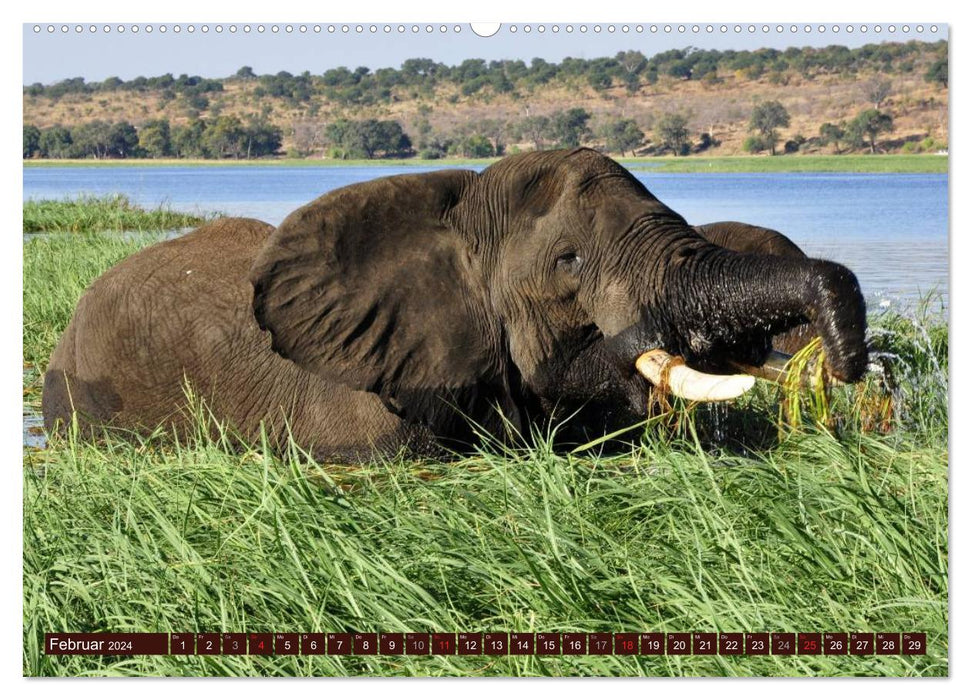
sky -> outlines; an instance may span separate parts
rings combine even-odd
[[[397,67],[407,58],[424,57],[453,66],[467,58],[531,60],[534,56],[557,62],[568,56],[583,58],[611,56],[622,50],[637,49],[649,56],[672,48],[747,49],[770,47],[845,45],[851,48],[884,41],[937,40],[948,38],[947,23],[894,23],[869,23],[756,24],[686,23],[559,23],[557,33],[551,23],[503,24],[494,36],[479,37],[468,23],[404,24],[402,33],[395,22],[385,34],[385,23],[310,24],[206,22],[186,23],[97,23],[32,22],[23,24],[23,84],[50,84],[66,78],[79,77],[92,82],[115,76],[127,81],[140,75],[148,77],[167,73],[227,77],[246,64],[258,74],[283,72],[319,74],[336,66]]]

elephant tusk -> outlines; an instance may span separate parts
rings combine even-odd
[[[654,349],[643,354],[637,358],[635,365],[640,374],[655,386],[669,391],[674,395],[689,401],[707,402],[731,400],[740,396],[752,388],[755,381],[754,376],[744,375],[716,375],[699,372],[686,366],[681,358],[675,357],[660,349]]]

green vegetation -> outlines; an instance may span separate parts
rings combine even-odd
[[[123,194],[99,197],[84,197],[60,200],[27,200],[23,206],[23,233],[46,232],[134,231],[159,231],[185,228],[198,225],[209,218],[191,214],[176,212],[164,207],[148,211],[132,203]]]
[[[937,59],[930,67],[925,75],[925,80],[932,83],[936,83],[946,87],[948,86],[948,59],[946,54]]]
[[[849,407],[857,400],[852,386],[833,389],[833,433],[809,423],[778,436],[776,390],[763,384],[736,407],[680,409],[652,422],[636,445],[616,455],[554,453],[543,436],[530,448],[485,447],[481,453],[447,464],[402,461],[349,467],[316,464],[296,451],[277,456],[260,443],[242,451],[210,436],[205,410],[198,408],[199,436],[180,445],[162,434],[141,440],[54,438],[45,450],[27,450],[24,459],[24,674],[29,675],[934,675],[948,675],[947,325],[942,319],[888,315],[872,319],[880,348],[891,354],[900,386],[891,433],[869,433]],[[55,657],[42,654],[43,632],[56,631],[762,631],[926,631],[927,656],[399,657]],[[24,354],[40,371],[85,286],[112,263],[158,237],[125,240],[105,233],[31,238],[24,245]]]
[[[915,59],[928,50],[939,59],[927,74],[927,81],[942,81],[939,62],[943,60],[943,83],[947,75],[947,43],[910,41],[905,43],[879,43],[852,49],[837,45],[822,48],[792,47],[786,49],[728,50],[673,49],[648,57],[635,50],[620,51],[613,56],[587,59],[568,57],[555,64],[536,57],[528,64],[522,60],[501,60],[465,59],[461,64],[450,66],[425,58],[407,59],[399,68],[337,67],[315,76],[308,71],[295,75],[283,70],[275,74],[256,75],[250,66],[243,66],[233,77],[210,79],[183,74],[177,78],[167,75],[123,81],[114,76],[100,83],[88,83],[82,78],[72,78],[47,86],[37,83],[23,87],[25,96],[59,99],[67,95],[106,95],[119,92],[161,92],[165,101],[178,100],[201,107],[199,102],[218,95],[232,82],[255,83],[254,95],[284,98],[293,105],[307,104],[320,97],[345,106],[387,103],[402,93],[429,96],[442,86],[457,88],[465,97],[488,91],[495,94],[514,93],[549,84],[574,79],[600,90],[623,84],[631,95],[646,85],[654,85],[662,74],[687,81],[716,81],[720,76],[741,72],[753,79],[765,74],[779,74],[790,71],[811,79],[838,72],[853,75],[861,72],[912,73]]]
[[[840,142],[844,141],[846,134],[845,123],[837,124],[826,122],[820,126],[819,133],[821,145],[833,145],[836,154],[840,154]]]
[[[629,151],[633,154],[634,150],[644,142],[644,134],[633,119],[618,118],[605,123],[600,134],[604,138],[606,151],[620,153],[622,157]]]
[[[876,136],[883,132],[892,130],[893,121],[891,116],[876,109],[868,109],[861,113],[847,125],[846,135],[852,145],[859,146],[865,142],[869,147],[871,153],[876,153]]]
[[[948,158],[934,155],[800,155],[787,158],[766,156],[710,157],[703,156],[673,159],[621,159],[624,166],[634,170],[649,169],[653,172],[668,173],[699,173],[823,172],[892,173],[948,173]]]
[[[112,124],[99,120],[85,122],[71,129],[56,125],[42,131],[29,124],[23,126],[24,158],[84,158],[107,159],[146,158],[257,158],[272,155],[279,151],[282,141],[282,130],[261,119],[252,119],[245,125],[237,116],[221,116],[209,121],[194,118],[184,125],[172,127],[167,119],[155,119],[147,122],[138,130],[126,120]]]
[[[686,155],[690,149],[689,134],[687,127],[688,118],[684,115],[679,113],[670,113],[664,115],[655,126],[655,135],[662,147],[670,150],[677,156]]]
[[[777,101],[768,101],[757,105],[753,110],[749,124],[749,130],[756,132],[756,136],[750,137],[745,142],[745,150],[749,152],[756,152],[768,149],[773,156],[776,152],[775,147],[779,140],[778,128],[788,126],[790,122],[790,115],[782,104]]]
[[[334,145],[331,156],[343,160],[359,158],[373,159],[380,154],[387,158],[409,155],[413,149],[410,139],[404,132],[397,121],[371,119],[356,121],[342,119],[331,123],[327,128],[328,138]]]
[[[848,155],[801,155],[791,158],[774,158],[759,156],[713,156],[699,155],[685,158],[641,157],[617,158],[629,169],[649,169],[655,172],[849,172],[872,173],[948,173],[948,157],[935,155],[944,145],[929,137],[922,142],[914,142],[908,154]],[[26,162],[23,167],[162,167],[176,165],[182,167],[239,167],[271,165],[277,167],[387,167],[388,163],[374,160],[325,160],[306,158],[290,158],[270,161],[149,160],[131,161],[48,160]],[[394,167],[484,167],[495,161],[495,158],[443,157],[395,160]]]
[[[152,78],[138,77],[130,81],[123,81],[116,77],[111,77],[100,83],[87,83],[84,78],[78,77],[64,80],[49,86],[45,86],[39,83],[24,88],[24,95],[41,96],[57,99],[66,95],[117,91],[122,90],[139,92],[160,90],[169,92],[168,99],[174,99],[175,95],[196,96],[220,92],[224,89],[221,82],[183,74],[178,79],[169,74],[161,76]]]
[[[947,675],[947,462],[944,447],[915,445],[909,435],[838,440],[810,429],[761,456],[747,458],[656,438],[621,458],[554,456],[545,446],[504,455],[491,453],[447,465],[396,462],[350,469],[316,465],[296,454],[277,458],[261,445],[241,453],[204,437],[177,448],[161,438],[133,444],[112,440],[94,446],[68,438],[26,458],[24,481],[24,673],[34,675]],[[44,630],[93,631],[569,631],[918,630],[928,632],[928,656],[812,657],[474,657],[191,657],[50,657],[40,652]]]
[[[296,157],[259,161],[255,160],[223,161],[204,159],[181,159],[109,160],[99,161],[82,159],[55,160],[57,159],[28,161],[23,163],[23,167],[28,168],[39,167],[72,168],[151,167],[251,167],[382,167],[441,167],[445,165],[484,165],[496,158],[476,158],[464,157],[445,157],[413,158],[405,160],[396,160],[391,163],[375,159],[327,159]]]
[[[774,151],[781,140],[795,150],[817,151],[827,142],[814,136],[823,120],[848,120],[864,107],[892,109],[904,139],[934,135],[946,141],[947,42],[872,43],[855,50],[840,46],[739,51],[673,49],[648,57],[635,49],[590,59],[566,58],[556,64],[536,57],[533,61],[468,59],[452,67],[424,58],[407,59],[399,68],[337,67],[316,75],[309,72],[257,75],[249,65],[221,79],[167,75],[123,81],[115,77],[93,84],[76,77],[50,85],[24,86],[23,158],[187,158],[228,159],[319,156],[337,159],[479,157],[503,156],[509,143],[517,148],[590,145],[621,155],[636,149],[639,155],[686,154],[722,145],[727,153]],[[802,141],[778,130],[790,123],[786,109],[752,116],[753,135],[744,143],[734,140],[752,102],[764,102],[763,109],[781,102],[766,98],[789,86],[832,89],[832,98],[807,104],[784,97],[794,125],[811,137]],[[673,109],[683,121],[684,134],[652,142],[636,134],[660,131],[657,122]],[[857,150],[877,148],[871,135],[869,143],[854,138],[843,144]],[[900,150],[904,140],[887,138],[882,148]],[[832,115],[832,103],[848,113]]]

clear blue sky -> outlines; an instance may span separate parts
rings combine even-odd
[[[111,23],[111,33],[103,33],[104,23],[98,23],[98,31],[92,34],[87,23],[79,35],[73,22],[65,34],[57,22],[54,33],[48,33],[46,22],[37,34],[32,23],[23,25],[23,84],[54,82],[75,76],[98,82],[114,75],[126,80],[142,75],[147,77],[166,73],[226,77],[247,64],[259,74],[282,71],[319,73],[336,66],[398,67],[406,58],[425,57],[451,65],[468,58],[532,60],[536,56],[555,62],[567,56],[587,58],[613,55],[622,50],[637,49],[648,55],[673,48],[751,49],[765,47],[845,45],[853,48],[868,43],[914,39],[933,41],[947,38],[947,24],[939,23],[935,34],[926,22],[920,34],[912,22],[906,34],[898,22],[895,34],[888,33],[889,23],[882,23],[879,34],[872,23],[865,34],[858,23],[850,34],[846,24],[827,23],[822,33],[817,22],[807,34],[804,23],[792,34],[788,22],[780,34],[774,22],[766,34],[759,23],[751,34],[747,22],[737,34],[732,24],[724,34],[719,31],[721,24],[713,24],[715,31],[709,35],[701,23],[699,33],[692,32],[693,23],[684,24],[684,34],[674,24],[670,33],[665,33],[661,24],[653,35],[646,23],[641,34],[635,31],[636,24],[629,24],[630,32],[623,35],[620,23],[612,34],[607,31],[608,23],[600,23],[601,33],[595,33],[591,22],[586,33],[565,31],[565,24],[554,34],[547,23],[545,33],[539,34],[534,23],[528,35],[519,23],[514,34],[506,24],[494,37],[476,37],[468,24],[460,24],[462,31],[441,33],[437,24],[432,34],[412,32],[410,23],[403,35],[398,33],[396,24],[388,35],[379,23],[377,34],[370,34],[368,24],[360,35],[351,24],[349,33],[328,33],[326,24],[315,34],[311,23],[303,35],[296,24],[290,35],[281,23],[275,35],[266,23],[264,34],[258,34],[254,23],[249,34],[244,33],[240,22],[234,35],[226,22],[220,34],[210,22],[208,34],[201,31],[202,23],[194,23],[196,31],[175,33],[170,22],[164,35],[156,23],[148,34],[143,23],[136,35],[126,23],[124,34],[117,31],[118,23]]]

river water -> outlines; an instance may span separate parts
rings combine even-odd
[[[660,199],[693,224],[724,220],[743,220],[782,231],[811,255],[841,262],[855,271],[871,307],[909,307],[922,296],[934,292],[946,306],[948,290],[948,180],[946,174],[779,174],[664,174],[641,170],[633,173]],[[52,167],[24,169],[24,198],[58,198],[87,194],[123,193],[144,207],[167,205],[174,209],[253,217],[278,225],[289,212],[334,188],[386,175],[430,171],[438,168],[401,165],[360,167],[317,166]]]

